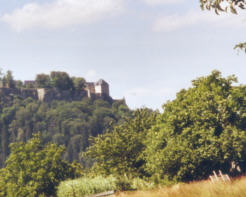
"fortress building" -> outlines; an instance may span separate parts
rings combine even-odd
[[[34,99],[46,102],[50,102],[53,100],[80,100],[84,98],[85,97],[87,97],[95,99],[95,98],[112,99],[109,94],[109,84],[105,81],[102,79],[96,82],[86,82],[85,84],[85,88],[82,90],[78,91],[64,90],[60,90],[56,88],[37,88],[36,85],[35,81],[24,81],[25,88],[9,88],[8,84],[4,84],[2,80],[0,78],[0,94],[7,98],[8,96],[15,95],[19,96],[19,98],[25,98],[30,97]]]
[[[93,83],[95,82],[87,82],[86,85],[86,89],[89,99],[92,95],[101,96],[109,96],[109,84],[105,81],[102,79],[98,80],[100,81]]]
[[[27,87],[34,87],[32,88],[36,87],[36,82],[33,80],[26,80],[25,82],[24,80],[24,85]]]
[[[0,78],[0,88],[3,88],[4,86],[3,82]]]

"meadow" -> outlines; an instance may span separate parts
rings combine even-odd
[[[129,192],[123,192],[118,194],[117,197],[245,197],[246,195],[246,177],[242,177],[234,180],[231,182],[226,183],[220,182],[213,184],[209,181],[194,182],[187,184],[179,184],[169,187],[161,187],[157,189],[152,190]]]

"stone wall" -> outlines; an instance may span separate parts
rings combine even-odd
[[[0,78],[0,88],[3,88],[4,86],[3,82]]]
[[[5,88],[0,88],[0,102],[5,103],[10,103],[16,98],[22,99],[26,99],[26,98],[30,97],[36,100],[38,99],[37,94],[37,93],[36,89],[21,89]]]
[[[27,98],[30,97],[36,100],[38,99],[38,96],[37,89],[33,89],[35,88],[31,89],[22,89],[20,90],[21,94],[20,96],[23,98]]]
[[[93,99],[101,98],[109,101],[112,102],[112,98],[107,94],[98,94],[93,92],[88,95],[88,91],[87,90],[79,91],[63,91],[53,88],[46,89],[44,88],[37,89],[33,88],[25,88],[21,89],[7,88],[0,88],[0,100],[4,102],[8,102],[9,99],[13,100],[15,96],[16,97],[21,99],[25,99],[29,97],[33,98],[35,100],[39,100],[43,102],[51,102],[54,100],[78,101],[79,101],[86,97],[89,97]]]
[[[54,88],[52,89],[37,89],[38,98],[40,101],[47,102],[51,102],[53,100],[62,100],[73,101],[77,101],[81,100],[85,97],[87,97],[87,92],[85,91],[76,92],[68,91],[62,91]]]
[[[45,95],[45,89],[43,88],[39,88],[41,89],[37,89],[38,99],[38,100],[43,101],[44,101]]]

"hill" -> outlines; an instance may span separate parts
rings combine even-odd
[[[4,162],[9,154],[9,144],[13,142],[20,141],[26,142],[31,137],[33,133],[40,132],[45,143],[52,142],[66,147],[64,158],[71,162],[75,160],[85,164],[89,162],[82,159],[81,154],[89,145],[89,138],[103,133],[121,120],[124,116],[128,116],[130,112],[124,100],[114,100],[109,95],[109,90],[100,88],[102,83],[105,86],[105,81],[100,80],[100,84],[95,83],[95,87],[97,91],[92,87],[88,88],[88,83],[82,78],[78,78],[70,77],[67,73],[61,72],[53,72],[49,75],[41,74],[37,76],[35,81],[23,83],[19,81],[15,81],[10,71],[5,76],[1,78],[2,84],[0,92],[0,166],[4,166]],[[38,93],[43,91],[44,94],[41,100]]]

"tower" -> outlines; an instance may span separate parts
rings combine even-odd
[[[109,96],[109,84],[105,81],[102,79],[99,80],[99,81],[95,83],[95,93],[99,95],[105,95]]]

